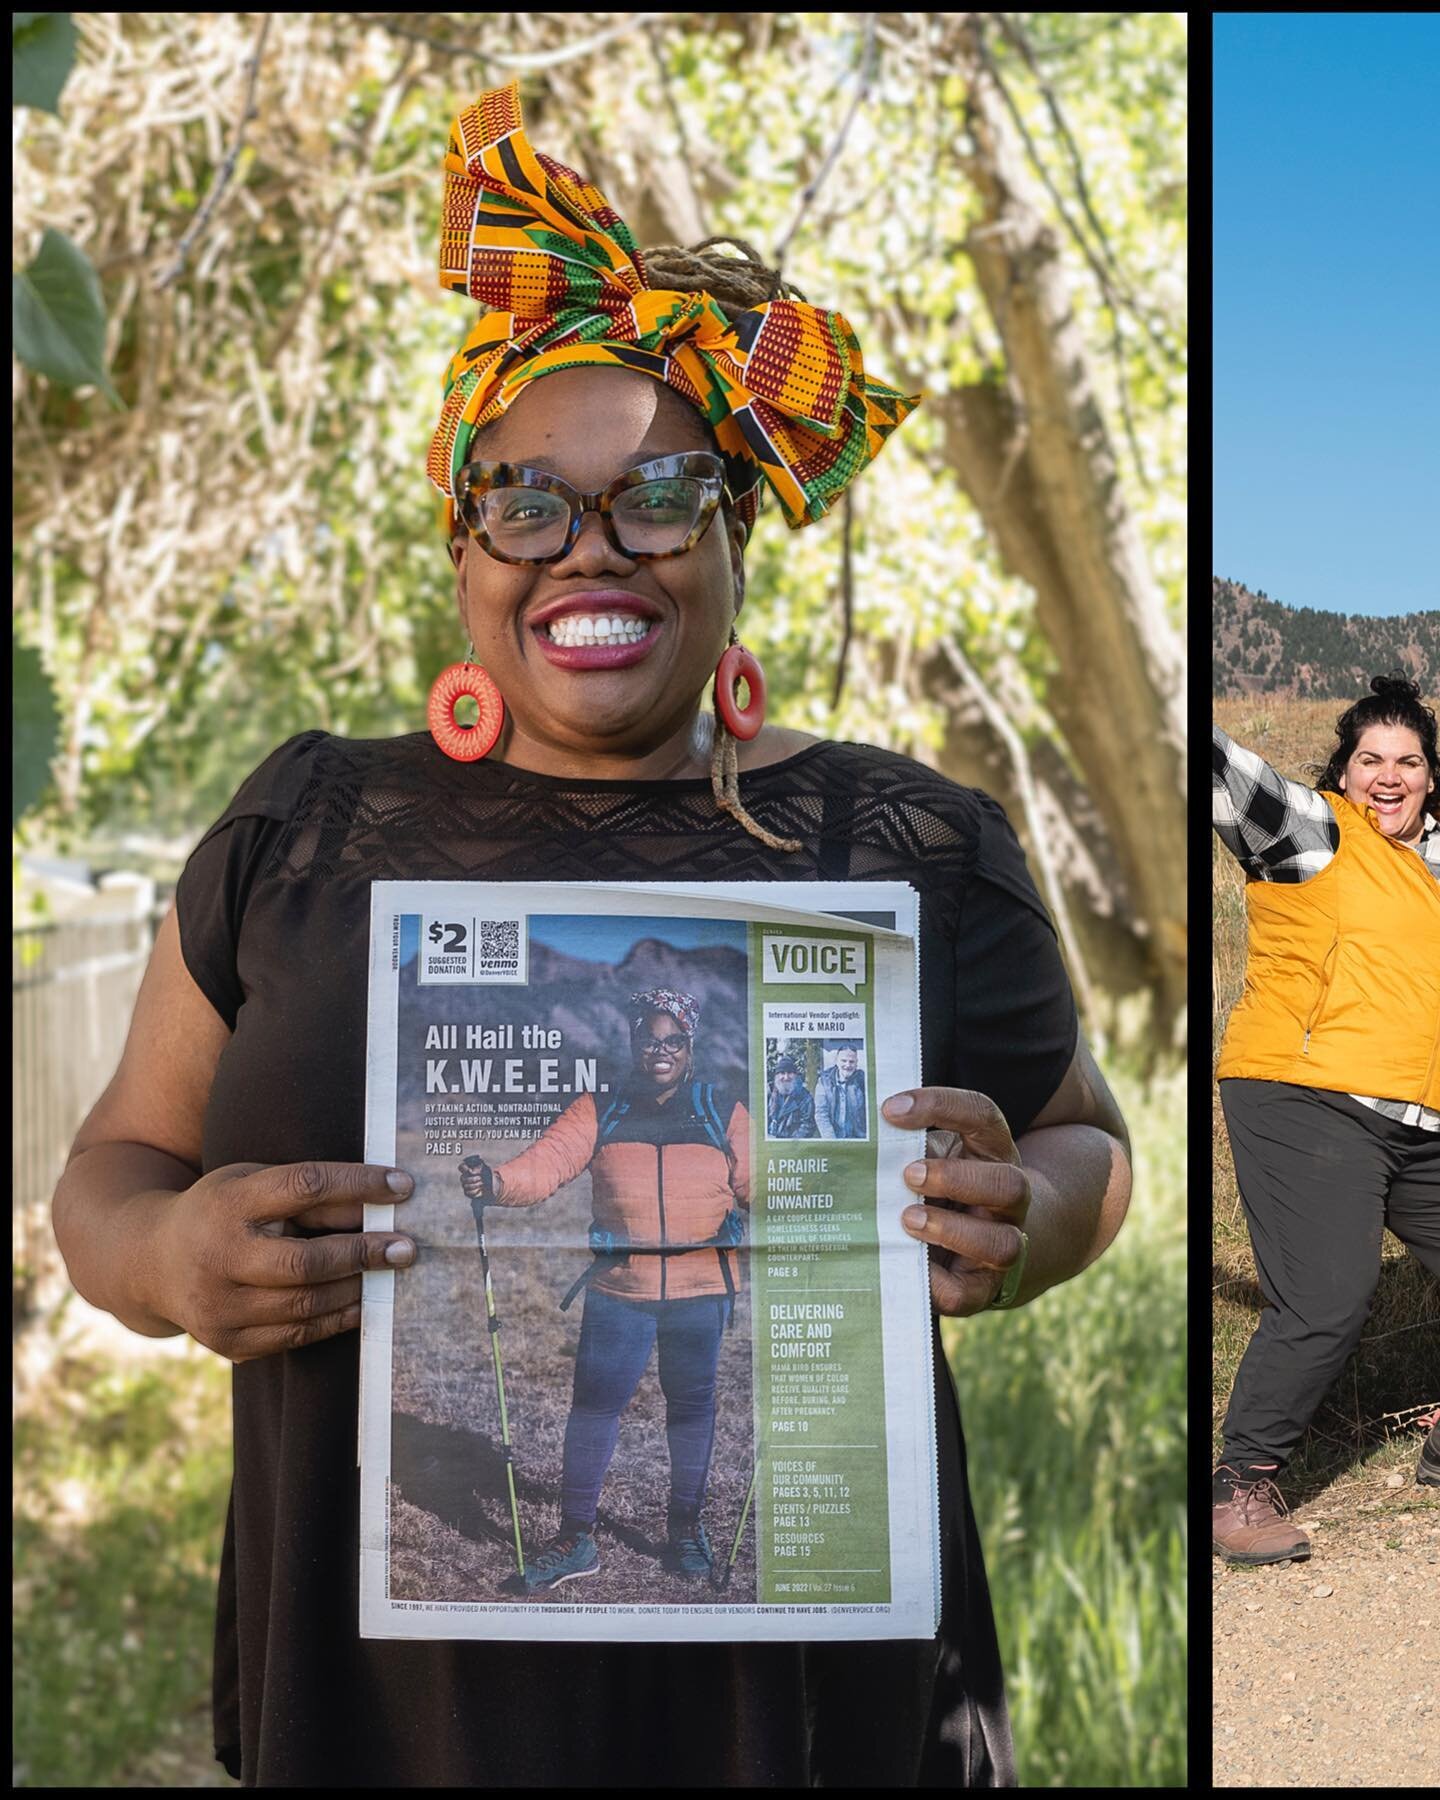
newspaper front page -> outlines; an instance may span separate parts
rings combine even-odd
[[[736,1641],[932,1637],[938,1625],[940,1568],[930,1307],[925,1249],[902,1230],[903,1165],[924,1153],[923,1134],[890,1126],[879,1102],[920,1082],[916,893],[900,883],[715,883],[650,886],[414,882],[373,884],[365,1157],[412,1173],[416,1191],[403,1205],[367,1207],[365,1229],[403,1229],[418,1245],[412,1268],[365,1274],[361,1350],[361,1634],[368,1637]]]

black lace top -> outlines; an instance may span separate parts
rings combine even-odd
[[[1076,1048],[1076,1015],[1052,929],[1001,807],[903,757],[863,746],[823,743],[741,778],[746,807],[772,832],[801,839],[801,852],[772,852],[716,808],[706,780],[632,783],[548,777],[485,762],[461,766],[422,735],[365,743],[310,732],[280,747],[249,779],[188,861],[176,897],[186,967],[233,1033],[218,1065],[205,1121],[204,1168],[240,1161],[362,1160],[369,885],[373,879],[617,880],[908,880],[920,891],[923,1080],[988,1092],[1019,1136],[1055,1090]],[[941,1632],[932,1643],[565,1645],[361,1640],[358,1633],[358,1332],[234,1368],[235,1470],[219,1585],[214,1698],[217,1755],[246,1786],[1013,1786],[1013,1763],[994,1628],[967,1484],[957,1404],[937,1348],[937,1410],[943,1525]]]

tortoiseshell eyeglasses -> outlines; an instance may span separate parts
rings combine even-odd
[[[557,561],[571,552],[586,512],[598,512],[609,543],[629,559],[646,561],[681,555],[702,538],[722,500],[735,504],[725,483],[722,460],[711,452],[695,451],[654,458],[623,473],[597,494],[582,494],[552,472],[512,463],[480,461],[463,466],[457,479],[456,514],[491,557],[509,564],[538,565]]]

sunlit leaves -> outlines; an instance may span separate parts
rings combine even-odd
[[[361,141],[389,105],[405,44],[353,15],[273,15],[256,105],[235,179],[175,287],[157,296],[136,249],[176,244],[213,188],[232,137],[256,15],[120,15],[79,15],[86,53],[65,103],[90,107],[81,126],[39,118],[18,131],[16,202],[21,237],[61,224],[105,275],[116,324],[115,383],[137,412],[119,455],[108,454],[116,423],[98,398],[23,381],[16,423],[16,508],[49,547],[19,578],[18,596],[69,708],[83,670],[88,706],[80,802],[93,818],[124,811],[182,832],[217,812],[240,777],[277,741],[312,726],[382,736],[419,727],[430,677],[462,650],[450,571],[422,464],[446,365],[474,310],[439,291],[434,264],[444,127],[476,76],[464,60],[417,57],[368,165]],[[839,515],[794,533],[769,508],[752,543],[743,631],[769,670],[773,715],[781,722],[914,750],[938,729],[913,700],[915,662],[953,633],[983,673],[1015,663],[1042,696],[1049,663],[1026,588],[1007,574],[947,466],[933,395],[1005,377],[1002,348],[962,246],[977,209],[962,167],[964,85],[941,51],[942,15],[883,15],[871,94],[787,253],[784,273],[813,300],[846,313],[875,375],[931,394],[855,485],[854,638],[841,710],[830,708],[841,635]],[[527,72],[521,86],[539,147],[584,171],[594,154],[619,171],[641,170],[647,142],[680,149],[649,39],[654,38],[682,119],[706,233],[744,236],[768,256],[789,228],[854,96],[863,29],[853,14],[675,15],[564,68],[562,80]],[[1173,15],[1018,15],[1082,145],[1090,194],[1124,278],[1175,343],[1184,326],[1184,30]],[[1138,330],[1127,326],[1122,354],[1151,491],[1141,487],[1123,450],[1121,479],[1153,565],[1178,612],[1184,573],[1184,383]],[[1121,441],[1109,308],[1063,227],[1059,246],[1112,438]],[[1075,187],[1036,83],[998,39],[995,55],[1069,208]],[[496,16],[498,43],[564,35],[570,15]],[[474,15],[433,15],[427,30],[464,43]],[[144,112],[157,81],[177,96],[161,120]],[[96,653],[81,655],[104,581]]]

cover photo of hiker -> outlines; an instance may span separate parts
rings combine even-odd
[[[749,1150],[745,926],[699,919],[530,917],[524,985],[425,985],[406,972],[420,948],[414,920],[401,951],[400,1041],[425,1042],[424,1093],[413,1079],[398,1092],[396,1158],[417,1175],[406,1221],[421,1247],[413,1281],[397,1285],[393,1345],[389,1594],[397,1600],[607,1604],[731,1604],[756,1598],[752,1488],[755,1452],[746,1206]],[[689,1567],[677,1545],[676,1506],[687,1516]],[[708,1578],[695,1556],[697,1523],[714,1562]],[[637,1245],[691,1246],[663,1255],[631,1247]],[[544,1555],[560,1539],[581,1549]]]

